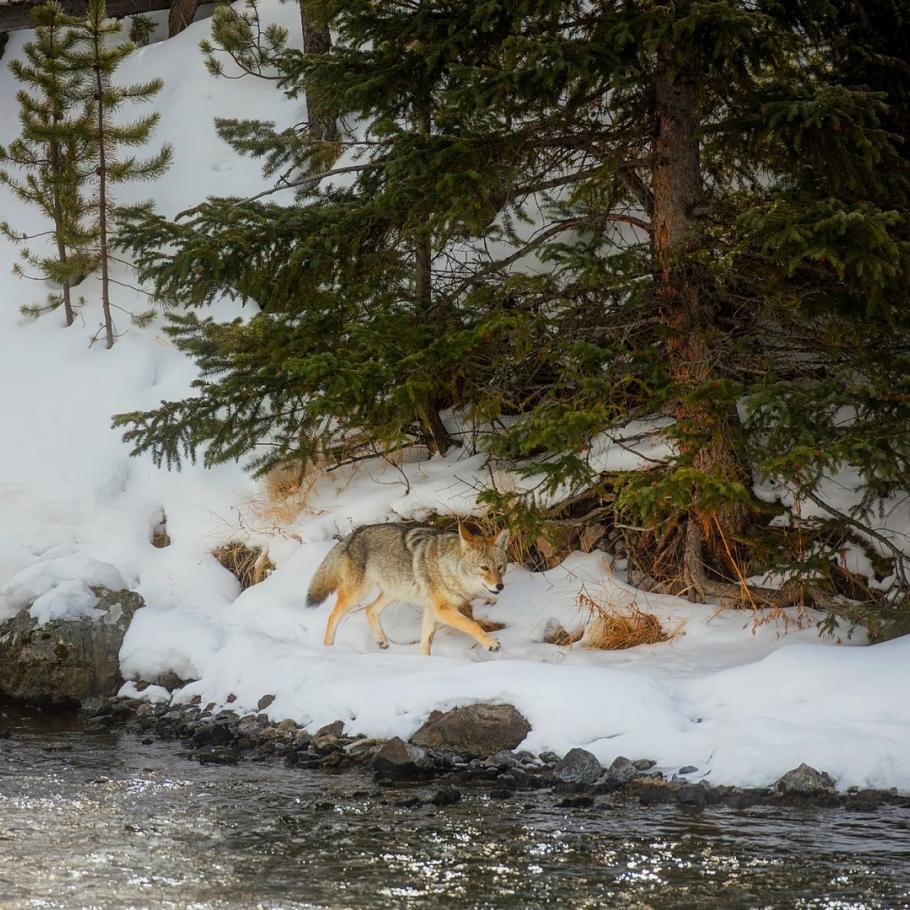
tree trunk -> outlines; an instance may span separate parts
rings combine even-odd
[[[168,37],[173,37],[181,32],[189,25],[193,22],[199,4],[199,0],[172,0],[169,11],[168,24]]]
[[[744,483],[746,474],[731,443],[736,414],[720,416],[690,394],[717,377],[716,366],[723,353],[720,334],[714,324],[716,313],[701,270],[684,260],[700,243],[697,210],[703,199],[700,159],[697,73],[674,66],[669,52],[660,54],[655,89],[657,125],[652,164],[653,215],[653,251],[657,268],[657,291],[661,304],[661,319],[670,332],[667,349],[672,379],[682,390],[674,412],[680,436],[680,456],[702,474]],[[683,583],[691,599],[700,599],[708,592],[704,567],[705,544],[730,571],[735,571],[732,538],[744,527],[745,511],[739,506],[710,509],[703,505],[700,488],[696,487],[690,504],[682,563]]]
[[[96,138],[98,143],[99,157],[97,172],[99,187],[98,205],[99,209],[99,241],[103,310],[106,345],[107,349],[112,349],[114,342],[114,336],[109,293],[107,219],[107,178],[104,117],[104,84],[100,67],[96,66],[94,68],[97,105],[97,129]],[[100,37],[96,31],[94,38],[94,46],[95,60],[99,59],[101,54]]]
[[[332,45],[328,25],[320,21],[313,11],[311,0],[299,0],[303,39],[303,51],[308,54],[321,55],[330,53]],[[309,123],[315,136],[323,141],[334,141],[339,136],[335,117],[307,92],[306,99]]]

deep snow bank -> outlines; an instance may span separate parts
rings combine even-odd
[[[262,512],[262,491],[235,465],[207,471],[189,464],[181,474],[156,471],[147,459],[132,459],[109,426],[111,414],[183,396],[195,371],[155,325],[140,331],[118,310],[119,339],[112,352],[88,343],[99,323],[97,283],[92,277],[78,290],[88,298],[75,327],[64,331],[57,314],[23,325],[18,305],[42,301],[46,287],[8,275],[17,252],[0,240],[0,428],[0,587],[0,611],[19,609],[30,584],[54,611],[91,608],[78,599],[101,562],[141,593],[148,605],[137,613],[120,654],[125,674],[148,677],[167,670],[196,680],[176,696],[223,703],[233,693],[235,708],[253,710],[263,693],[276,695],[268,713],[318,726],[341,717],[352,731],[382,736],[411,734],[432,710],[477,700],[514,703],[534,725],[525,746],[562,752],[577,744],[592,749],[605,764],[617,755],[654,758],[668,770],[690,763],[717,783],[766,784],[803,760],[830,771],[842,786],[910,787],[910,707],[902,694],[910,689],[910,638],[865,649],[819,641],[813,628],[787,632],[771,625],[752,630],[751,616],[635,592],[614,575],[599,555],[578,556],[544,575],[513,568],[500,603],[477,611],[505,624],[500,655],[482,653],[464,636],[442,630],[430,659],[417,654],[420,617],[407,605],[392,606],[382,617],[393,642],[390,652],[378,652],[361,612],[348,615],[333,650],[319,645],[329,606],[304,610],[303,595],[312,572],[336,535],[364,522],[420,516],[430,511],[471,512],[478,478],[485,479],[482,457],[460,456],[404,466],[409,486],[388,466],[367,464],[320,480],[295,524],[282,527]],[[207,74],[195,45],[209,27],[199,22],[175,39],[143,49],[123,64],[125,81],[161,75],[168,84],[156,102],[163,119],[154,141],[175,144],[175,164],[155,186],[124,189],[123,202],[154,194],[159,210],[172,214],[211,194],[251,194],[265,186],[256,162],[239,158],[213,134],[212,119],[219,115],[271,118],[281,125],[301,120],[303,111],[259,79],[215,80]],[[673,643],[613,653],[557,648],[539,641],[548,618],[577,625],[576,598],[582,586],[619,606],[633,599],[682,633]],[[219,543],[238,538],[265,545],[279,569],[263,583],[239,595],[239,584],[209,554]],[[15,134],[15,83],[4,66],[0,78],[0,142]],[[0,211],[15,228],[30,231],[44,229],[32,214],[0,187]],[[117,285],[113,302],[129,311],[147,309],[143,294]],[[264,10],[296,32],[297,12],[269,0]],[[172,546],[156,550],[150,537],[164,514]],[[6,57],[18,54],[29,33],[14,33]],[[113,278],[132,285],[128,269],[117,265]],[[226,302],[218,307],[226,317],[239,311]]]

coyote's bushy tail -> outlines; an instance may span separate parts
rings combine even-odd
[[[345,555],[343,546],[340,542],[328,553],[317,569],[310,583],[307,594],[306,607],[315,607],[319,605],[333,592],[339,587],[341,579],[340,574]]]

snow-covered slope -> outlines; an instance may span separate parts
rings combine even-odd
[[[88,299],[74,328],[64,329],[58,314],[23,324],[17,308],[44,299],[44,284],[9,276],[17,251],[0,241],[0,587],[0,618],[21,607],[26,588],[60,615],[70,591],[73,610],[87,610],[84,582],[121,577],[147,600],[128,633],[121,656],[125,674],[149,677],[169,669],[194,681],[175,697],[223,703],[233,692],[235,708],[253,710],[263,693],[276,695],[268,713],[318,725],[342,717],[354,732],[409,735],[434,708],[481,700],[512,701],[534,725],[526,746],[538,750],[587,746],[605,763],[617,755],[654,758],[669,771],[690,763],[715,782],[763,785],[802,760],[831,772],[841,785],[910,786],[910,639],[864,648],[818,639],[814,628],[753,627],[751,615],[636,592],[613,575],[600,554],[578,555],[544,575],[512,568],[500,603],[477,611],[504,624],[501,652],[491,656],[454,631],[439,633],[431,659],[418,654],[420,616],[406,604],[390,608],[383,618],[394,644],[388,652],[377,651],[361,612],[349,615],[332,650],[319,644],[330,603],[311,611],[302,606],[309,578],[336,534],[367,521],[420,516],[430,511],[470,512],[483,459],[459,455],[406,466],[407,487],[396,468],[370,463],[320,479],[294,523],[283,526],[263,510],[264,492],[235,465],[208,471],[189,464],[180,474],[156,471],[147,459],[131,459],[109,424],[111,415],[186,394],[195,367],[171,346],[157,324],[140,330],[118,309],[119,338],[112,352],[88,343],[100,325],[96,280],[91,278],[78,289]],[[175,144],[175,165],[158,184],[123,190],[123,202],[153,194],[160,211],[172,214],[211,194],[251,194],[266,186],[255,161],[239,158],[215,136],[211,120],[218,115],[262,117],[284,124],[299,121],[304,111],[261,79],[217,80],[207,75],[196,45],[209,26],[201,21],[173,40],[140,50],[121,68],[125,81],[161,75],[167,83],[156,104],[163,118],[155,139]],[[582,586],[620,607],[633,600],[682,632],[673,642],[610,653],[546,645],[539,640],[550,617],[571,628],[580,622],[575,601]],[[267,546],[277,569],[266,581],[245,591],[210,555],[216,545],[238,539]],[[0,76],[0,141],[7,142],[16,132],[15,82],[4,67]],[[116,266],[114,303],[125,310],[144,311],[148,306],[126,266]],[[17,230],[44,230],[35,216],[0,187],[0,212]],[[296,32],[297,10],[268,0],[264,11]],[[172,544],[157,550],[150,538],[164,514]],[[19,32],[9,42],[7,58],[19,53],[29,33]],[[223,302],[219,313],[234,316],[237,307]]]

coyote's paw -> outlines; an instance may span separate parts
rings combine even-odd
[[[388,649],[389,645],[388,641],[383,641],[381,642],[377,642],[379,648],[384,650]]]
[[[498,652],[501,648],[501,643],[497,640],[491,640],[491,643],[487,647],[488,652]]]

